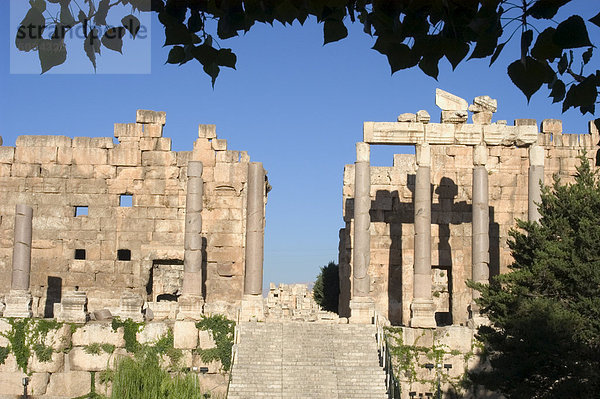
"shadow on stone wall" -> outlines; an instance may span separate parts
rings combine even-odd
[[[61,302],[62,282],[62,278],[52,276],[48,276],[47,278],[46,299],[44,309],[44,318],[51,318],[55,317],[54,312],[54,304]]]
[[[460,322],[467,317],[467,304],[455,300],[456,292],[455,267],[463,267],[467,278],[471,277],[470,256],[465,256],[462,265],[455,264],[451,242],[451,225],[470,224],[472,220],[472,205],[465,201],[455,202],[458,192],[458,186],[451,178],[442,177],[437,185],[431,185],[432,201],[434,192],[438,197],[438,202],[432,202],[431,213],[432,225],[438,225],[439,239],[437,246],[438,258],[432,258],[432,269],[437,269],[446,273],[448,284],[448,312],[436,312],[436,319],[438,326],[449,325]],[[403,236],[403,225],[414,225],[414,197],[415,175],[410,173],[407,177],[407,188],[414,194],[410,202],[403,202],[400,198],[398,190],[378,190],[371,205],[370,215],[372,223],[385,223],[389,225],[389,246],[387,287],[380,287],[387,290],[388,310],[387,317],[393,325],[403,325],[403,300],[412,297],[412,293],[402,294],[403,281],[403,248],[413,250],[413,236]],[[350,269],[351,249],[350,222],[353,218],[354,198],[347,198],[345,206],[345,215],[346,227],[340,231],[340,316],[345,317],[349,316],[349,301],[351,297],[351,273]],[[500,265],[499,254],[500,243],[499,236],[499,225],[494,219],[494,207],[489,207],[490,216],[489,230],[490,242],[490,278],[499,274]],[[463,248],[471,248],[471,236],[462,235]],[[371,269],[374,264],[374,247],[379,248],[381,244],[372,242]],[[456,317],[457,312],[461,312],[461,317]],[[470,292],[461,281],[464,288]],[[403,243],[403,239],[409,241]]]

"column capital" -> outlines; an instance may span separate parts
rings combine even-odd
[[[431,146],[427,143],[422,143],[424,144],[419,144],[415,146],[416,152],[415,150],[416,158],[416,165],[419,166],[425,166],[423,167],[431,166]]]
[[[473,151],[473,164],[476,166],[483,166],[487,164],[488,154],[487,146],[485,144],[482,144],[474,146]]]
[[[530,165],[543,166],[544,164],[545,152],[544,147],[541,146],[536,144],[533,144],[529,146],[529,161]]]
[[[362,142],[357,142],[356,145],[356,161],[359,162],[370,162],[370,146],[368,143]]]

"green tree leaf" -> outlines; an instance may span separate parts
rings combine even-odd
[[[588,64],[593,54],[593,47],[590,47],[589,49],[585,51],[582,55],[582,58],[584,65]]]
[[[106,20],[107,15],[109,10],[110,0],[101,0],[98,6],[98,8],[94,16],[94,24],[99,25],[103,26],[107,25]]]
[[[508,68],[508,74],[513,82],[525,95],[529,101],[532,95],[539,90],[543,83],[547,83],[551,82],[555,74],[546,62],[539,61],[531,57],[527,56],[524,63],[520,60],[513,62]]]
[[[75,26],[76,22],[72,14],[68,5],[68,3],[61,3],[60,8],[60,21],[63,25],[72,27]]]
[[[572,0],[538,0],[530,7],[529,7],[526,14],[538,19],[552,19],[557,13],[560,7],[570,2]]]
[[[553,84],[550,95],[553,99],[553,103],[557,103],[558,102],[563,101],[564,98],[566,94],[566,87],[563,81],[559,80],[558,80]]]
[[[218,50],[217,57],[216,61],[219,66],[223,66],[228,67],[234,69],[237,61],[237,57],[236,56],[232,51],[231,49],[227,49],[223,48]]]
[[[189,18],[187,24],[189,30],[194,33],[199,31],[203,29],[204,27],[204,23],[202,18],[200,14],[197,10],[192,10]]]
[[[555,28],[548,28],[538,35],[536,42],[531,51],[531,55],[539,60],[548,60],[553,61],[557,58],[560,58],[562,54],[562,48],[556,45],[553,39],[556,31]]]
[[[124,28],[128,30],[135,40],[135,38],[140,29],[140,22],[137,17],[133,15],[129,15],[122,18],[121,22]]]
[[[470,48],[468,44],[460,40],[453,39],[444,40],[445,44],[444,48],[446,57],[452,66],[454,70],[467,55],[469,52]]]
[[[122,38],[123,38],[126,32],[125,28],[121,27],[114,27],[107,30],[104,34],[101,40],[102,44],[109,49],[118,52],[122,54],[122,48],[123,42]]]
[[[165,46],[170,45],[177,45],[192,44],[194,41],[192,34],[183,23],[177,23],[172,25],[166,26],[165,31]]]
[[[167,63],[172,64],[181,64],[185,62],[186,55],[185,52],[184,48],[180,46],[174,46],[170,51],[168,56]]]
[[[317,277],[313,289],[313,296],[317,304],[323,309],[332,312],[338,312],[339,298],[340,289],[339,282],[339,265],[333,262],[329,262],[328,265],[320,268],[320,272]]]
[[[598,13],[598,14],[589,20],[591,22],[597,26],[600,27],[600,13]]]
[[[508,42],[504,42],[504,43],[499,44],[496,48],[490,60],[490,66],[495,62],[504,48],[507,43]]]
[[[94,70],[96,70],[96,54],[100,54],[101,48],[101,42],[99,37],[99,33],[97,28],[93,28],[88,34],[88,35],[84,40],[84,50],[87,56],[93,64]]]
[[[65,61],[67,56],[67,52],[65,44],[63,40],[55,39],[43,39],[39,41],[38,54],[42,70],[42,74],[46,72],[55,66],[62,65]]]
[[[566,95],[563,104],[563,112],[572,107],[579,107],[583,115],[587,112],[594,113],[594,109],[589,107],[589,104],[594,105],[598,96],[598,88],[596,84],[595,76],[588,77],[578,84],[572,84]]]
[[[587,47],[592,45],[590,41],[586,26],[584,21],[579,15],[573,15],[566,20],[560,23],[557,27],[554,36],[554,43],[558,46],[564,49],[572,48]]]
[[[543,187],[540,207],[540,222],[517,221],[517,229],[511,230],[508,242],[514,261],[509,267],[511,272],[498,276],[487,285],[468,283],[481,292],[481,299],[477,301],[490,324],[478,329],[478,338],[484,345],[484,353],[490,366],[479,372],[470,372],[471,382],[501,393],[508,398],[538,398],[551,399],[574,398],[594,398],[600,390],[600,277],[600,182],[597,172],[592,171],[588,159],[582,154],[574,183],[564,184],[556,177],[552,187]]]
[[[332,42],[338,41],[348,36],[348,31],[344,24],[341,20],[325,20],[323,29],[324,35],[324,44]]]
[[[18,50],[28,52],[36,48],[39,42],[42,38],[42,35],[45,29],[45,19],[39,9],[33,6],[27,13],[25,17],[21,22],[18,28],[15,40],[15,45]]]

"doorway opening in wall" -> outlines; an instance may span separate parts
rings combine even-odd
[[[154,302],[171,301],[176,301],[181,294],[183,281],[184,267],[183,260],[177,259],[155,259],[153,263],[149,276],[148,282],[146,286],[146,291],[148,295],[148,299]]]

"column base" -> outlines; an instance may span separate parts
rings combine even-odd
[[[87,320],[87,314],[85,310],[87,299],[86,293],[81,291],[74,291],[65,294],[62,299],[58,307],[59,310],[56,316],[58,322],[85,323]]]
[[[29,318],[33,316],[31,308],[32,302],[32,296],[29,291],[21,290],[11,290],[5,298],[5,304],[4,317]]]
[[[257,295],[245,294],[242,299],[241,305],[240,318],[241,321],[264,321],[265,317],[264,306],[264,301],[261,295]]]
[[[429,299],[414,299],[411,305],[411,315],[410,326],[417,328],[436,328],[437,324],[435,320],[435,316],[434,305],[433,300]]]
[[[123,320],[130,319],[135,322],[142,322],[144,318],[142,312],[142,308],[144,301],[141,296],[131,292],[127,292],[123,294],[120,300],[120,307],[118,312],[118,316]]]
[[[177,314],[177,320],[200,320],[202,319],[204,304],[204,299],[199,295],[184,294],[178,298],[178,304],[179,306]]]
[[[350,315],[349,322],[353,324],[372,324],[374,316],[375,310],[374,300],[369,297],[355,297],[350,300]]]
[[[471,303],[468,307],[469,318],[466,323],[468,327],[475,329],[483,325],[489,325],[490,323],[488,318],[480,314],[479,310],[480,310],[479,306],[475,303]]]

